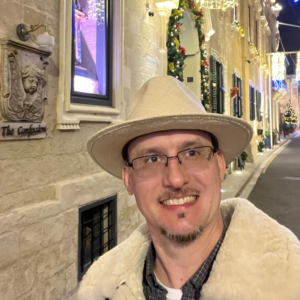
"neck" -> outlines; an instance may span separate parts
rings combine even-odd
[[[150,231],[153,243],[156,251],[155,268],[155,272],[157,277],[165,286],[176,289],[181,289],[184,285],[196,272],[208,257],[222,235],[223,227],[223,223],[221,215],[219,215],[217,221],[212,225],[206,227],[201,236],[192,243],[190,245],[182,247],[170,242],[163,236],[160,233],[154,234]]]

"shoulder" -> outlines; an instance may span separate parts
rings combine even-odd
[[[288,229],[257,208],[250,201],[243,199],[236,198],[223,201],[221,204],[221,210],[225,221],[229,226],[223,243],[218,255],[216,262],[215,270],[224,281],[223,283],[229,285],[235,282],[237,288],[248,291],[249,295],[253,294],[254,299],[300,299],[300,243],[296,236]],[[265,297],[258,297],[259,293]],[[238,288],[239,283],[242,285]]]
[[[112,298],[117,288],[125,282],[132,281],[133,276],[135,278],[140,274],[142,277],[144,262],[150,241],[147,225],[143,223],[139,228],[132,233],[126,240],[102,256],[96,261],[92,265],[85,275],[80,285],[77,297],[80,299],[102,299],[103,295],[108,298]]]

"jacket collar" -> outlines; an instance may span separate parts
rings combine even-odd
[[[298,240],[289,230],[282,226],[258,209],[247,200],[239,199],[230,199],[221,202],[221,211],[228,228],[225,238],[217,256],[208,280],[202,288],[201,299],[206,300],[265,300],[300,299],[300,245]],[[142,224],[129,238],[110,251],[95,262],[84,277],[78,293],[78,299],[95,300],[108,298],[112,300],[137,299],[144,299],[142,283],[144,262],[150,242],[150,238],[146,223]]]

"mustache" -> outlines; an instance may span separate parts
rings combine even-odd
[[[200,192],[199,190],[192,188],[188,187],[184,187],[177,190],[167,190],[160,195],[159,194],[158,201],[160,202],[171,199],[178,198],[183,198],[189,195],[194,195],[199,197],[201,193]]]

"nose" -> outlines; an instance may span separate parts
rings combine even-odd
[[[164,181],[164,185],[167,187],[171,187],[175,189],[178,189],[182,187],[189,182],[189,177],[187,173],[179,162],[178,157],[173,157],[168,159],[168,166],[165,171]]]

